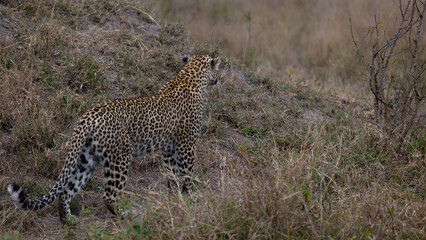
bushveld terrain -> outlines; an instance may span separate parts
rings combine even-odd
[[[354,50],[349,25],[351,17],[355,36],[361,36],[363,29],[373,24],[375,14],[386,31],[393,32],[399,11],[393,1],[351,1],[329,0],[208,1],[62,0],[0,0],[0,190],[0,235],[2,239],[39,238],[141,239],[262,239],[305,238],[424,239],[426,215],[425,198],[425,135],[424,122],[418,128],[416,137],[402,145],[369,121],[373,110],[372,101],[362,65]],[[80,223],[75,226],[63,226],[59,220],[56,204],[35,212],[16,211],[4,188],[13,181],[21,184],[32,199],[42,196],[56,180],[64,163],[73,127],[79,117],[94,104],[110,99],[152,95],[166,82],[176,76],[182,65],[180,58],[181,54],[208,54],[221,57],[223,65],[221,82],[210,90],[200,139],[197,144],[194,183],[194,189],[190,194],[171,193],[167,190],[161,155],[154,155],[132,159],[130,175],[120,207],[134,213],[122,218],[115,218],[107,210],[101,200],[103,186],[100,169],[72,203],[74,212],[79,215]],[[425,34],[423,30],[419,57],[424,60]]]

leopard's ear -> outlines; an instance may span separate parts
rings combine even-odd
[[[217,70],[219,70],[220,60],[220,58],[218,57],[211,60],[211,68]]]
[[[184,54],[183,56],[182,54],[182,60],[185,65],[187,63],[189,59],[188,55]]]

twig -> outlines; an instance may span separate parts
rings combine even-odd
[[[337,107],[341,110],[347,114],[353,117],[364,121],[372,124],[375,125],[381,129],[383,129],[383,126],[382,125],[371,120],[365,118],[358,115],[353,114],[347,111],[340,107]]]
[[[55,11],[56,1],[57,0],[55,0],[53,4],[53,6],[51,10],[50,22],[51,22],[54,16],[54,11],[55,13],[54,9]]]
[[[144,199],[145,197],[137,193],[133,192],[125,191],[126,190],[121,190],[121,194],[122,193],[129,195],[135,195],[140,198]]]
[[[412,55],[413,56],[412,59],[413,71],[412,73],[414,78],[415,76],[413,75],[417,74],[417,60],[418,42],[420,37],[422,22],[423,24],[423,17],[425,12],[426,6],[426,2],[424,3],[421,2],[423,6],[423,8],[421,14],[418,8],[419,16],[419,23],[417,26],[416,38],[413,40],[414,44],[414,47]],[[415,83],[417,82],[416,80]]]
[[[140,12],[144,14],[153,22],[161,29],[161,26],[151,15],[144,11],[138,8],[132,6],[131,8]]]

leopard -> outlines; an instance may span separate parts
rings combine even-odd
[[[175,78],[163,85],[157,93],[151,96],[110,100],[96,105],[82,115],[74,128],[69,149],[67,153],[65,163],[53,187],[44,195],[38,199],[32,200],[27,199],[27,195],[21,187],[14,183],[7,185],[7,191],[15,206],[22,210],[40,210],[59,198],[59,216],[62,223],[67,223],[67,218],[71,216],[70,203],[77,193],[85,186],[97,167],[103,167],[103,173],[104,191],[102,199],[106,207],[112,214],[116,215],[118,211],[114,208],[124,190],[128,176],[130,163],[133,158],[156,152],[161,152],[164,166],[167,171],[167,187],[186,193],[191,186],[195,154],[195,145],[200,134],[203,114],[207,101],[209,88],[218,82],[220,76],[219,72],[220,58],[207,55],[197,55],[193,56],[183,55],[182,59],[184,65]]]

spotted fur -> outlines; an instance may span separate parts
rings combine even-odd
[[[59,214],[62,221],[71,214],[69,206],[71,200],[80,189],[85,185],[97,166],[102,166],[104,171],[105,192],[103,198],[108,210],[115,214],[113,204],[125,186],[128,174],[130,161],[133,156],[139,156],[156,151],[161,151],[164,158],[165,167],[171,172],[169,183],[180,186],[182,191],[187,190],[193,166],[195,142],[199,135],[202,117],[202,111],[206,101],[207,86],[216,83],[219,77],[218,72],[219,59],[214,59],[208,56],[197,56],[190,58],[184,56],[183,61],[187,63],[176,78],[165,84],[157,94],[150,97],[113,100],[97,105],[83,115],[79,120],[74,130],[70,149],[67,156],[66,162],[57,181],[48,193],[36,200],[28,200],[22,189],[15,184],[8,185],[7,190],[15,205],[22,210],[38,210],[50,204],[59,196]]]

